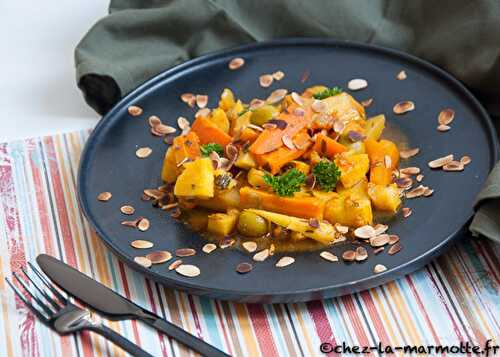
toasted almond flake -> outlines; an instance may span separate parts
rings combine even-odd
[[[272,242],[269,247],[269,256],[273,256],[275,252],[275,246]]]
[[[137,149],[135,154],[136,154],[137,157],[141,159],[146,158],[152,153],[152,149],[149,147],[142,147],[138,149]]]
[[[138,257],[134,257],[134,261],[138,264],[146,268],[147,268],[151,267],[152,263],[149,259],[143,256],[136,256]]]
[[[266,100],[265,102],[268,104],[275,104],[279,102],[284,99],[288,92],[286,89],[278,89],[274,91],[273,91]]]
[[[463,171],[464,169],[464,165],[459,161],[451,161],[444,165],[443,165],[442,169],[445,171]]]
[[[416,177],[416,181],[419,182],[421,182],[423,180],[424,176],[423,174],[418,174]]]
[[[285,267],[294,263],[295,261],[296,260],[292,257],[288,256],[283,256],[283,257],[279,259],[275,265],[277,267]]]
[[[374,229],[375,235],[379,235],[385,233],[388,229],[389,228],[388,225],[382,224],[376,224],[374,227]]]
[[[397,74],[396,78],[399,80],[405,80],[407,77],[407,75],[405,71],[403,70],[402,70]]]
[[[367,259],[368,258],[368,254],[367,250],[363,247],[357,247],[355,251],[355,260],[358,261],[363,261]]]
[[[443,132],[449,131],[451,128],[450,126],[446,125],[438,125],[437,128],[438,131]]]
[[[438,122],[440,125],[444,125],[446,126],[448,125],[454,120],[455,112],[453,109],[447,108],[441,111],[438,116]]]
[[[264,129],[272,130],[277,128],[277,125],[275,124],[266,122],[266,123],[263,124],[262,127]]]
[[[376,255],[382,252],[382,250],[383,252],[385,248],[383,247],[379,247],[375,249],[374,248],[373,253]]]
[[[161,205],[161,209],[166,211],[178,207],[179,204],[177,202],[173,202],[175,203],[166,204],[162,206]]]
[[[164,196],[165,196],[165,192],[163,192],[157,189],[144,189],[143,192],[146,195],[154,199],[158,199]]]
[[[138,222],[143,218],[137,218],[139,219],[128,221],[122,221],[121,224],[122,225],[129,227],[137,228]]]
[[[253,260],[255,261],[259,261],[261,262],[268,258],[269,254],[269,249],[265,249],[257,253],[253,256]]]
[[[157,251],[149,253],[149,254],[145,256],[150,260],[152,264],[160,264],[164,263],[168,261],[172,258],[172,254],[170,252],[163,250],[160,251]]]
[[[402,208],[402,213],[404,218],[405,218],[409,217],[412,213],[412,210],[410,208],[406,207]]]
[[[308,80],[310,76],[310,72],[309,70],[305,70],[301,75],[300,80],[301,83],[304,83]]]
[[[229,62],[228,67],[231,70],[235,70],[241,67],[245,64],[245,60],[244,59],[240,57],[235,57],[237,58],[234,58]]]
[[[373,273],[380,273],[385,271],[388,269],[382,264],[376,264],[373,271],[375,272]]]
[[[420,168],[416,167],[408,167],[400,169],[400,173],[407,175],[416,175],[420,173]]]
[[[428,187],[427,187],[424,192],[423,195],[424,197],[428,197],[432,195],[434,191],[434,190]]]
[[[390,255],[393,255],[397,253],[401,250],[402,247],[400,243],[398,242],[396,242],[390,247],[387,253]]]
[[[279,70],[279,71],[274,72],[272,75],[273,79],[279,81],[284,78],[285,75],[284,72]]]
[[[252,124],[248,124],[247,127],[258,131],[261,132],[263,131],[263,128],[257,125]]]
[[[204,108],[199,110],[195,113],[195,118],[200,117],[205,117],[205,118],[210,116],[211,110],[208,108]],[[183,130],[187,130],[189,127],[186,129]]]
[[[148,122],[151,128],[153,128],[157,126],[158,125],[162,124],[161,120],[158,116],[154,115],[153,115],[148,118]]]
[[[346,250],[342,255],[343,260],[346,261],[354,261],[355,259],[356,254],[355,251],[351,250]]]
[[[335,120],[334,125],[333,123],[333,128],[336,133],[340,134],[344,131],[345,127],[345,122],[340,120]]]
[[[392,245],[400,241],[400,239],[398,235],[392,234],[390,235],[389,236],[389,245]]]
[[[151,242],[146,240],[135,240],[130,243],[130,244],[133,248],[140,249],[148,249],[153,247],[155,245]]]
[[[308,225],[313,228],[318,228],[320,227],[320,223],[319,223],[318,219],[314,218],[310,218],[308,221]]]
[[[387,234],[380,234],[380,235],[370,238],[370,245],[373,247],[379,247],[383,246],[389,242],[389,235]]]
[[[454,157],[452,154],[430,161],[427,165],[431,168],[440,168],[452,161],[453,161]]]
[[[196,105],[200,108],[204,108],[207,106],[208,102],[208,96],[206,95],[202,95],[198,94],[197,96],[196,94]]]
[[[400,157],[403,159],[407,159],[414,156],[418,154],[420,150],[419,148],[411,148],[413,149],[409,149],[400,151]]]
[[[177,130],[176,128],[163,124],[158,124],[153,128],[155,133],[157,133],[161,135],[162,136],[175,133]]]
[[[137,225],[137,227],[139,230],[144,232],[145,231],[149,229],[150,225],[150,221],[146,218],[141,218],[143,219],[140,219]]]
[[[192,93],[185,93],[180,96],[182,97],[180,97],[183,102],[188,104],[195,100],[195,95]]]
[[[252,110],[254,110],[261,107],[267,103],[263,100],[257,98],[253,98],[255,99],[252,99],[249,105],[249,109]]]
[[[410,177],[401,177],[394,180],[394,181],[398,187],[399,188],[408,189],[412,187],[413,181]]]
[[[365,136],[359,132],[354,130],[350,130],[348,133],[348,137],[352,142],[356,142],[365,140],[366,138],[366,136]]]
[[[282,137],[282,141],[285,146],[291,150],[294,150],[295,148],[295,146],[291,138],[287,135],[283,135]]]
[[[328,251],[323,251],[320,253],[320,257],[328,261],[332,262],[336,262],[339,260],[337,256],[334,254]]]
[[[368,86],[368,82],[366,80],[362,79],[351,79],[348,83],[348,89],[354,91],[360,90],[365,88]]]
[[[326,111],[327,107],[327,105],[321,100],[315,99],[311,105],[311,108],[314,112],[318,113],[322,113]]]
[[[259,82],[260,86],[266,88],[270,86],[272,84],[274,79],[272,75],[268,74],[264,74],[259,77]]]
[[[236,241],[235,240],[235,239],[230,238],[226,238],[221,241],[223,242],[220,242],[219,246],[221,249],[225,249],[234,245]]]
[[[245,274],[249,272],[253,269],[253,265],[247,262],[241,262],[243,263],[239,263],[236,268],[236,271],[241,274]]]
[[[354,235],[359,238],[366,239],[368,239],[376,235],[375,229],[371,226],[369,225],[365,225],[360,227],[359,227],[354,230]]]
[[[109,192],[105,191],[98,194],[97,199],[97,200],[105,202],[110,200],[112,196],[111,192]]]
[[[181,264],[174,270],[181,275],[188,277],[195,277],[199,275],[200,275],[201,271],[200,270],[197,266],[189,264]]]
[[[342,234],[344,234],[348,233],[349,229],[349,227],[347,226],[341,225],[337,223],[334,226],[334,227],[337,231],[338,232]]]
[[[128,107],[128,113],[133,116],[139,116],[143,113],[143,109],[142,108],[138,106],[133,105]]]
[[[215,250],[216,250],[217,246],[215,244],[211,243],[207,243],[202,247],[202,251],[207,254],[209,254]]]
[[[416,198],[422,196],[426,190],[426,187],[421,185],[409,191],[405,194],[406,198],[410,199],[412,198]]]
[[[373,98],[368,98],[368,99],[361,101],[362,106],[366,108],[372,105],[372,104],[374,100]]]
[[[300,106],[304,106],[304,102],[302,98],[298,93],[294,92],[291,93],[291,98],[292,98],[294,102]]]
[[[252,253],[256,251],[257,249],[257,243],[253,241],[246,241],[242,243],[242,246],[247,252]]]
[[[131,215],[135,212],[135,208],[133,206],[129,205],[125,205],[121,207],[120,210],[123,214],[130,215]]]
[[[299,107],[300,108],[295,108],[293,112],[293,115],[299,116],[303,116],[305,115],[305,111],[304,109]]]
[[[392,166],[392,160],[390,156],[389,155],[385,155],[384,158],[385,167],[387,168],[391,168]]]
[[[466,155],[464,156],[460,159],[461,164],[465,166],[469,164],[470,162],[471,164],[471,157]]]
[[[168,266],[168,270],[170,271],[175,269],[180,266],[183,262],[181,259],[178,259],[174,261]]]
[[[415,109],[415,106],[413,102],[411,101],[402,101],[404,102],[400,102],[394,105],[393,110],[394,113],[399,115],[407,112],[412,111]]]
[[[184,257],[193,256],[196,254],[196,250],[191,248],[179,248],[175,250],[175,255],[179,257]]]

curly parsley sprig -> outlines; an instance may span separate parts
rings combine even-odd
[[[336,184],[341,176],[341,172],[335,163],[328,160],[323,160],[316,164],[313,169],[312,172],[315,177],[316,182],[320,187],[324,191],[330,191],[334,190]]]
[[[314,98],[320,100],[333,96],[337,95],[343,92],[342,88],[336,86],[328,89],[326,89],[313,95]]]
[[[264,181],[273,188],[274,192],[281,196],[293,196],[294,193],[300,191],[300,186],[305,183],[306,177],[302,172],[295,168],[292,168],[282,175],[280,176],[273,176],[266,173],[264,176]]]

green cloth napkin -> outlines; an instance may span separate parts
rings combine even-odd
[[[385,0],[338,0],[334,1],[314,0],[180,0],[151,1],[137,0],[112,0],[108,15],[94,25],[77,46],[75,53],[77,82],[88,104],[103,115],[123,96],[148,79],[169,67],[206,53],[240,44],[284,37],[330,37],[377,44],[403,50],[428,60],[447,70],[465,83],[482,102],[493,117],[500,118],[500,107],[498,100],[500,87],[500,0],[442,0],[438,1],[418,0],[409,1]],[[500,243],[500,164],[497,164],[478,198],[477,213],[470,227],[474,234],[482,234]],[[500,119],[495,124],[500,128]]]

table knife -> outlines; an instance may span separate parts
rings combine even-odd
[[[44,254],[39,254],[36,259],[37,263],[45,274],[55,283],[70,295],[76,298],[111,320],[121,320],[134,319],[139,320],[160,331],[204,356],[226,357],[230,356],[191,334],[179,327],[167,321],[155,314],[139,306],[105,286],[59,260],[51,256]]]

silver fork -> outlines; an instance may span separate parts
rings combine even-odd
[[[95,332],[122,348],[133,356],[144,357],[154,357],[135,344],[100,322],[93,319],[89,310],[78,307],[72,303],[57,289],[52,284],[43,274],[30,263],[27,263],[38,278],[34,279],[26,269],[22,268],[25,279],[21,277],[17,273],[13,273],[14,279],[18,282],[31,298],[31,302],[7,277],[5,280],[19,298],[45,325],[62,335],[79,332],[86,330]],[[46,287],[40,287],[35,280],[38,280]],[[38,293],[34,292],[35,288]]]

